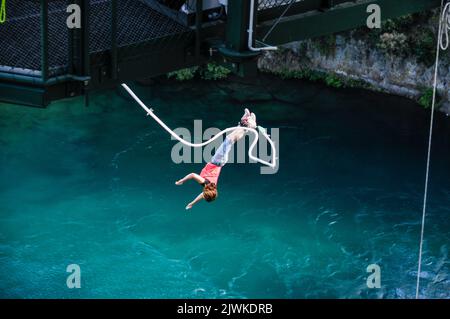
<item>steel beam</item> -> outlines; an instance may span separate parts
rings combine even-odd
[[[373,0],[369,1],[348,2],[325,11],[318,10],[289,16],[282,18],[266,39],[265,42],[274,45],[278,45],[348,30],[366,25],[368,15],[367,8],[369,4],[378,4],[381,8],[381,12],[382,20],[402,16],[408,14],[432,9],[440,6],[440,0]],[[257,39],[263,37],[271,28],[276,20],[266,21],[257,26]]]
[[[41,74],[43,81],[47,80],[48,76],[48,0],[40,0],[40,28],[41,50]]]
[[[227,49],[239,52],[247,51],[248,49],[247,45],[249,20],[250,8],[250,0],[228,0],[228,10],[226,30],[226,45]]]

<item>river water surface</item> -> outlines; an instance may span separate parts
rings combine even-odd
[[[203,164],[174,164],[170,153],[175,142],[120,89],[93,93],[88,109],[79,98],[54,103],[45,109],[0,104],[0,296],[8,298],[319,298],[412,298],[415,293],[426,157],[429,112],[406,99],[358,90],[334,90],[320,85],[263,76],[249,83],[239,79],[226,82],[195,81],[186,83],[160,82],[147,86],[131,85],[169,126],[193,129],[194,119],[202,119],[203,128],[214,127],[222,129],[236,124],[245,104],[256,113],[260,124],[269,128],[279,128],[280,164],[277,174],[262,175],[258,164],[230,164],[224,168],[220,179],[219,198],[213,203],[201,203],[187,213],[183,208],[201,190],[194,182],[175,187],[174,181],[192,171],[199,172]],[[421,296],[431,298],[450,298],[450,263],[448,257],[450,237],[450,119],[441,114],[437,114],[433,147],[428,211],[426,221]],[[81,289],[67,289],[66,266],[77,263],[81,268]],[[381,289],[368,289],[366,267],[374,263],[381,267]]]

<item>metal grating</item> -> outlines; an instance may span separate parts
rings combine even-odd
[[[305,1],[303,0],[259,0],[258,5],[258,10],[263,10],[277,7],[282,6],[289,5],[292,3]]]
[[[306,2],[304,1],[306,0],[259,0],[258,3],[258,10],[264,10],[278,7],[282,6],[286,6],[292,4],[302,2]],[[359,0],[323,0],[320,4],[321,6],[328,7],[336,6],[347,2],[355,2]],[[307,2],[314,2],[312,1],[306,1]]]
[[[67,70],[69,57],[68,58],[69,46],[69,30],[66,26],[67,15],[66,10],[68,4],[73,3],[73,0],[54,0],[49,3],[49,15],[48,20],[49,35],[48,40],[49,74],[50,76],[61,73]]]
[[[25,72],[40,71],[41,67],[40,18],[40,0],[7,0],[7,21],[0,26],[0,72]],[[190,29],[145,4],[143,0],[118,0],[118,15],[117,40],[118,46],[122,46],[144,42],[153,39],[180,34],[191,30]],[[49,0],[49,23],[48,27],[49,49],[49,74],[53,75],[63,72],[68,67],[69,41],[69,31],[66,25],[66,6],[73,1],[67,0]],[[111,0],[91,0],[91,4],[89,21],[90,25],[90,53],[108,50],[111,46]],[[161,1],[154,0],[155,4],[163,6]]]
[[[36,70],[40,70],[40,43],[39,39],[40,33],[40,23],[39,16],[40,6],[39,1],[10,0],[6,2],[7,14],[7,19],[5,23],[0,26],[0,65],[17,68]]]
[[[137,43],[172,35],[176,35],[190,30],[190,29],[157,11],[151,8],[143,2],[138,0],[118,0],[118,31],[117,40],[118,46],[123,46]],[[108,0],[97,0],[91,5],[90,26],[91,33],[90,42],[90,52],[97,52],[106,50],[111,47],[111,2]],[[161,6],[158,1],[153,1]]]

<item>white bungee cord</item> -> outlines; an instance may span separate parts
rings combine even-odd
[[[231,127],[223,130],[215,135],[210,139],[202,143],[194,143],[187,141],[182,138],[166,125],[154,112],[152,108],[147,107],[133,91],[127,85],[123,83],[121,85],[146,112],[150,116],[163,128],[174,138],[183,144],[187,146],[196,148],[205,146],[210,143],[217,139],[222,135],[228,132],[230,132],[238,128],[243,129],[254,134],[255,138],[249,147],[248,154],[249,158],[264,165],[275,168],[277,159],[276,154],[276,148],[274,143],[265,131],[264,129],[260,129],[261,134],[266,138],[269,143],[271,147],[271,154],[272,158],[271,162],[266,161],[255,156],[252,153],[258,141],[259,137],[258,131],[252,128],[241,126]]]

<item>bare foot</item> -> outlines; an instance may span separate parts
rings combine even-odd
[[[241,119],[241,125],[251,128],[255,128],[257,127],[256,120],[256,115],[252,112],[250,112],[246,107],[244,113],[244,114]]]
[[[251,112],[247,109],[249,108],[245,108],[244,113],[244,114],[241,119],[241,120],[245,120],[249,117],[251,116]]]
[[[250,113],[252,114],[248,117],[247,122],[248,124],[246,125],[250,128],[256,129],[255,128],[257,127],[256,116],[254,113]]]
[[[175,184],[178,185],[182,185],[183,183],[183,181],[179,180],[180,181],[176,181]]]

